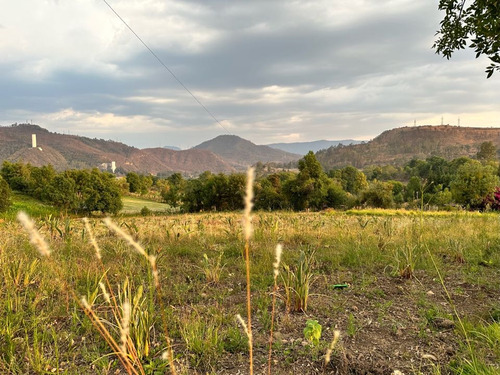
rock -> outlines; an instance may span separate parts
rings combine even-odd
[[[430,290],[426,293],[428,296],[432,296],[436,294],[431,290]]]
[[[451,320],[445,318],[441,318],[437,317],[438,318],[434,318],[432,322],[435,327],[441,329],[452,329],[455,327],[455,323]]]

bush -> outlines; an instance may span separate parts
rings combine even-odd
[[[151,208],[150,210],[147,206],[145,206],[141,209],[140,214],[143,216],[148,216],[152,214]]]
[[[0,176],[0,212],[4,212],[7,211],[11,204],[10,198],[11,194],[11,191],[9,186],[7,182]]]

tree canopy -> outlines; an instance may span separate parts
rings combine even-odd
[[[469,2],[466,0],[440,0],[438,9],[446,13],[440,24],[441,28],[437,31],[438,38],[433,46],[438,54],[441,54],[449,60],[455,51],[468,47],[474,49],[477,58],[482,55],[487,56],[492,63],[486,68],[487,78],[491,77],[495,70],[500,70],[500,1],[496,0],[476,0]]]

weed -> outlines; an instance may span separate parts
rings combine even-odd
[[[212,369],[222,355],[224,350],[224,343],[219,333],[220,329],[219,324],[213,319],[199,316],[196,314],[189,319],[183,320],[180,332],[185,343],[192,366],[200,367],[206,370]]]
[[[358,325],[358,323],[356,319],[352,313],[350,313],[348,317],[347,325],[346,330],[348,336],[353,337],[355,336],[359,328]]]
[[[201,269],[207,283],[212,283],[217,284],[220,280],[221,275],[223,270],[225,266],[222,262],[223,252],[220,252],[219,256],[210,259],[206,253],[203,254],[202,263]]]
[[[303,331],[304,336],[306,340],[310,342],[313,346],[315,346],[319,345],[319,341],[321,337],[322,332],[322,328],[321,324],[319,324],[317,320],[308,319],[306,323],[306,326]]]
[[[285,299],[285,304],[287,311],[301,312],[305,312],[307,311],[310,288],[314,279],[311,266],[314,259],[314,250],[308,254],[302,250],[301,250],[297,266],[293,269],[286,264],[283,264],[282,280],[284,285]]]

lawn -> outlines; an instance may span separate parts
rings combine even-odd
[[[128,214],[135,213],[140,213],[143,208],[146,207],[153,212],[165,212],[170,210],[172,208],[168,204],[152,201],[136,197],[126,196],[122,197],[123,209],[119,212]]]

